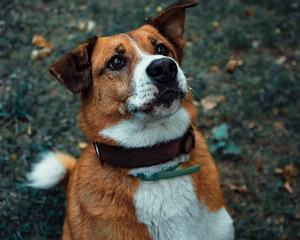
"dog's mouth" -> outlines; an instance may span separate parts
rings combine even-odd
[[[187,95],[185,93],[181,91],[176,89],[177,90],[170,89],[172,90],[166,90],[158,94],[152,99],[141,106],[137,108],[135,108],[133,112],[142,112],[146,114],[150,114],[154,112],[159,109],[161,111],[169,112],[173,112],[180,105],[180,101]]]

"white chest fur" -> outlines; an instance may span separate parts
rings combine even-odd
[[[215,212],[209,212],[203,203],[199,203],[195,194],[191,176],[184,176],[166,180],[161,180],[157,182],[141,182],[141,183],[134,197],[138,220],[147,225],[148,230],[153,240],[220,240],[227,240],[234,239],[234,233],[232,224],[232,220],[225,209],[223,208]]]

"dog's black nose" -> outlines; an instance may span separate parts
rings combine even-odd
[[[171,59],[167,58],[163,58],[155,60],[146,68],[146,71],[149,77],[159,82],[166,83],[174,79],[177,75],[178,70],[177,67],[176,63]]]

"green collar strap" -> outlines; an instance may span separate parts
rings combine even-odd
[[[175,167],[169,168],[164,171],[152,174],[153,175],[147,176],[143,174],[139,174],[138,177],[140,177],[141,181],[151,181],[155,182],[159,180],[173,178],[177,177],[191,174],[199,171],[200,169],[200,165],[198,165],[191,167],[183,169],[179,169],[175,170],[179,165],[176,165]]]

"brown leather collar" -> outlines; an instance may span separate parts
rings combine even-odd
[[[110,146],[100,143],[94,142],[94,145],[98,159],[103,163],[106,163],[110,165],[115,167],[128,168],[135,168],[146,167],[155,165],[163,163],[171,160],[183,153],[188,154],[195,145],[195,137],[194,132],[192,127],[189,128],[185,135],[180,138],[173,140],[169,142],[156,145],[151,147],[131,148],[126,148],[114,146]]]

